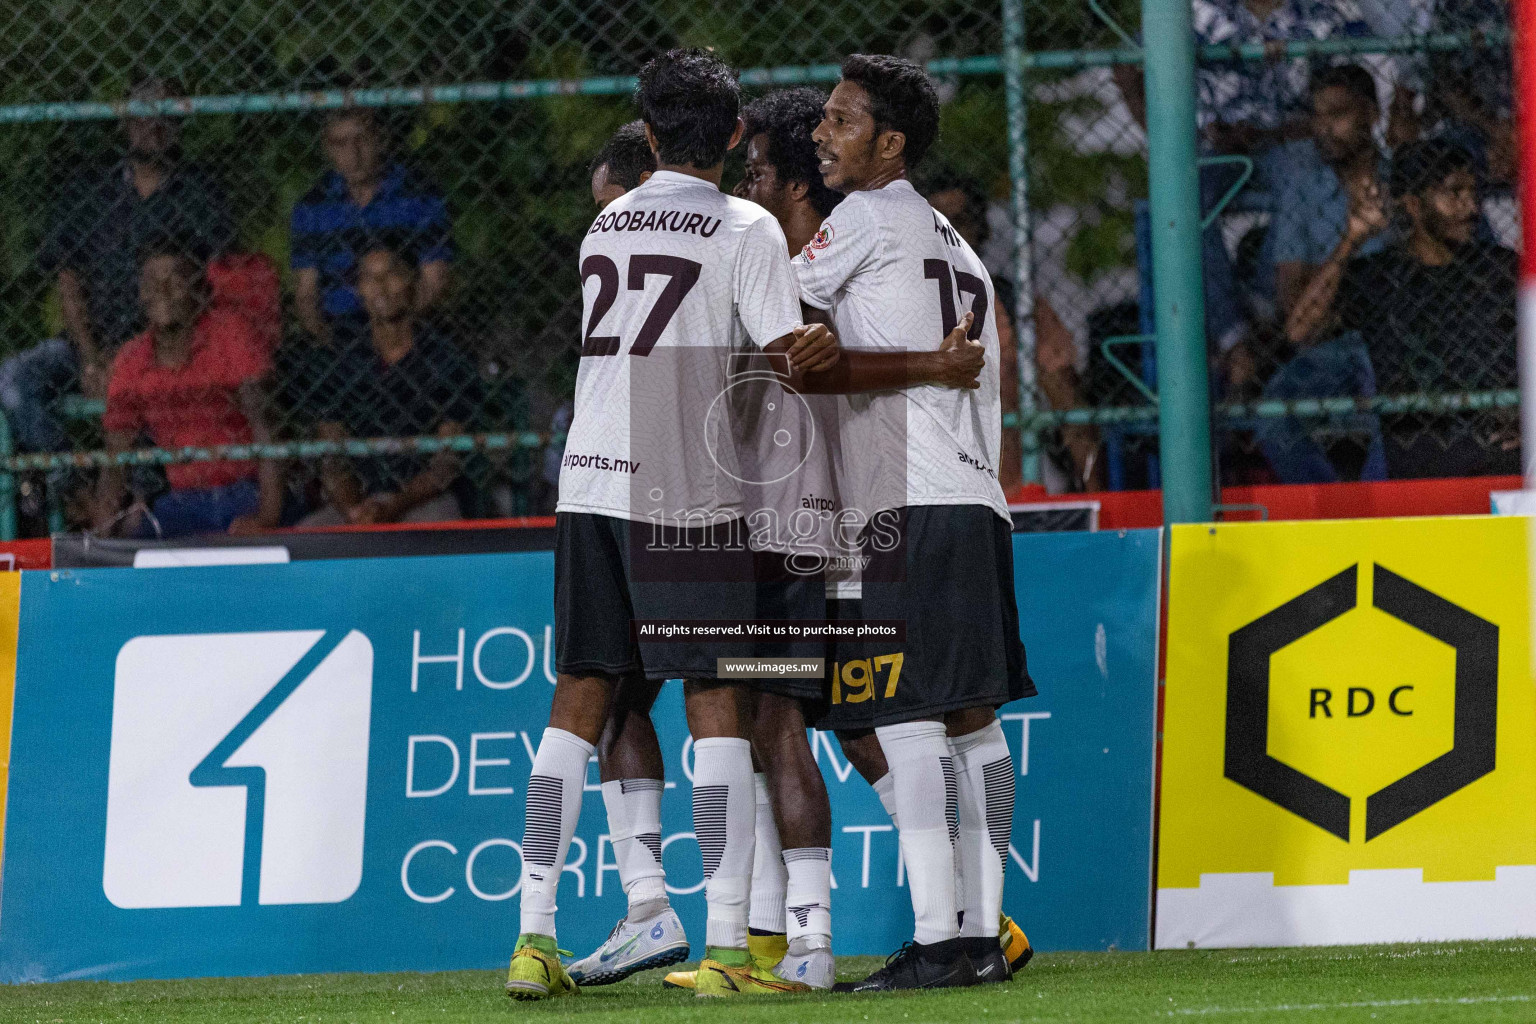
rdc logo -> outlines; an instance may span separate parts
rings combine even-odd
[[[363,633],[315,630],[193,635],[140,636],[128,641],[118,653],[114,689],[103,885],[108,900],[124,909],[341,902],[356,892],[362,874],[373,650]]]

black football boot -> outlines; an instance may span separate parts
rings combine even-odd
[[[845,982],[834,985],[833,992],[873,992],[972,986],[977,984],[976,972],[960,938],[930,944],[906,943],[888,958],[886,965],[859,982]]]

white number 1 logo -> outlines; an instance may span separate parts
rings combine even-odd
[[[103,883],[107,898],[122,909],[341,902],[353,894],[361,881],[373,650],[361,632],[286,631],[136,637],[119,650],[115,677]]]

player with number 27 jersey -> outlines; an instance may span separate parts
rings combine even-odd
[[[650,522],[670,522],[717,513],[735,517],[744,511],[728,382],[732,353],[765,347],[802,323],[782,230],[774,217],[757,205],[722,193],[714,184],[686,174],[663,170],[607,207],[589,229],[580,252],[584,299],[582,353],[576,386],[574,415],[562,464],[558,509]]]

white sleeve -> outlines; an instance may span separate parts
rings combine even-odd
[[[792,261],[801,301],[817,309],[828,310],[832,308],[837,294],[844,284],[873,260],[878,250],[880,228],[856,193],[838,205],[823,223],[817,234]]]
[[[736,263],[733,284],[733,297],[740,321],[757,347],[764,348],[802,323],[795,285],[786,257],[787,243],[778,222],[771,216],[763,216],[746,229]]]

